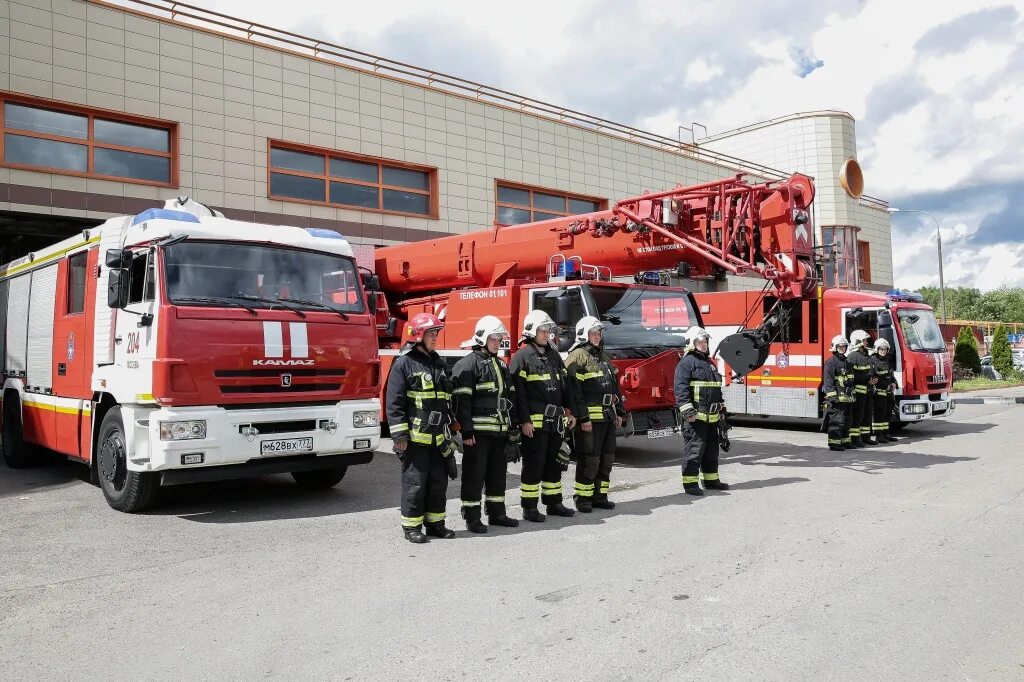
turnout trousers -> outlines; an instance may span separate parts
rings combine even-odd
[[[853,443],[859,443],[862,438],[870,438],[871,434],[872,409],[870,396],[857,390],[854,395],[856,400],[852,403],[852,408],[850,417],[849,434]]]
[[[871,398],[873,409],[873,416],[872,429],[876,437],[880,436],[883,440],[888,437],[890,422],[890,414],[891,412],[889,395],[885,394],[875,394]]]
[[[852,405],[848,403],[831,402],[828,407],[828,418],[829,422],[828,431],[828,444],[831,446],[845,446],[850,444],[852,440],[850,432],[851,412]]]
[[[505,454],[505,447],[508,442],[508,434],[485,435],[478,432],[474,433],[475,442],[474,446],[465,446],[462,462],[461,501],[463,509],[481,508],[481,490],[486,496],[486,512],[488,516],[499,516],[505,514],[505,497],[507,464]]]
[[[533,438],[523,437],[520,444],[523,454],[521,476],[521,504],[524,509],[537,508],[539,499],[542,499],[545,505],[553,505],[561,502],[563,498],[561,481],[562,471],[556,456],[560,449],[563,438],[556,432],[535,429]]]
[[[445,459],[440,448],[410,443],[401,457],[402,467],[401,522],[402,528],[418,528],[422,525],[444,525],[448,480]]]
[[[719,433],[717,423],[712,423],[696,420],[692,422],[684,421],[683,426],[683,453],[682,480],[684,485],[695,485],[699,483],[699,474],[703,473],[704,479],[712,481],[719,480],[718,468],[719,464]]]
[[[592,429],[590,433],[583,432],[577,425],[574,433],[577,459],[575,478],[575,495],[579,497],[590,498],[600,501],[607,499],[610,482],[610,476],[614,463],[616,444],[616,428],[613,421],[592,422]]]

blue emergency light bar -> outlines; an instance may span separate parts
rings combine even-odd
[[[888,290],[886,294],[887,299],[891,301],[899,301],[920,303],[924,303],[924,297],[920,293],[903,291],[898,289]]]

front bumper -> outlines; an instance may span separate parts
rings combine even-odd
[[[949,416],[955,411],[956,407],[955,401],[947,394],[943,394],[939,400],[932,400],[926,396],[905,397],[897,396],[897,405],[898,419],[905,423],[913,423],[933,418]]]
[[[130,424],[126,419],[125,428],[134,430],[129,436],[133,445],[128,461],[128,470],[143,472],[156,472],[177,469],[192,470],[270,461],[307,460],[311,457],[324,458],[324,467],[331,466],[327,458],[336,455],[372,454],[380,444],[380,426],[353,428],[353,413],[359,411],[380,411],[379,400],[368,400],[349,400],[330,405],[313,406],[293,405],[277,407],[228,410],[217,406],[144,408],[135,407]],[[160,440],[160,422],[204,420],[207,427],[206,438],[180,441]],[[312,451],[290,451],[279,454],[263,454],[261,443],[268,441],[312,438]],[[352,456],[347,463],[355,464],[370,460]],[[335,429],[327,430],[332,422],[337,425]]]

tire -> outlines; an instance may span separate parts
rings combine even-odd
[[[132,472],[127,470],[126,447],[126,440],[120,407],[113,407],[105,415],[100,428],[97,440],[97,473],[100,486],[110,507],[121,512],[132,513],[144,510],[153,503],[159,486],[156,474],[150,473]]]
[[[16,392],[12,391],[7,393],[3,402],[3,417],[2,436],[3,458],[7,466],[11,468],[27,468],[36,462],[37,449],[34,445],[25,442],[24,437],[20,398]]]
[[[332,488],[338,484],[344,477],[347,471],[347,465],[335,468],[292,472],[291,474],[296,483],[302,488],[310,490],[324,490]]]

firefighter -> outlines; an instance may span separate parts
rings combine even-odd
[[[452,435],[459,430],[451,408],[451,385],[445,363],[435,350],[438,334],[444,324],[433,314],[420,313],[413,316],[404,328],[402,352],[393,363],[387,383],[386,398],[387,418],[395,449],[402,462],[401,524],[406,539],[414,543],[426,543],[429,537],[450,539],[456,534],[445,526],[445,512],[448,478],[455,479],[457,472]]]
[[[870,335],[865,330],[857,330],[850,335],[850,352],[846,355],[853,375],[855,398],[852,408],[852,416],[850,428],[851,443],[850,447],[861,447],[878,444],[872,437],[871,427],[872,419],[872,409],[870,393],[871,386],[877,383],[873,363],[867,352],[870,341]]]
[[[874,344],[871,357],[878,380],[872,401],[873,407],[873,428],[877,442],[894,442],[898,439],[890,435],[890,422],[892,410],[892,403],[897,386],[889,361],[890,343],[884,339],[877,339]]]
[[[846,356],[849,344],[845,337],[838,335],[832,339],[831,346],[832,356],[826,362],[823,369],[823,391],[827,410],[826,415],[826,422],[828,426],[828,443],[830,450],[842,451],[851,445],[851,412],[855,400],[854,393],[853,374]]]
[[[624,423],[625,412],[622,406],[622,398],[617,379],[617,370],[612,366],[610,358],[603,348],[603,324],[597,317],[585,316],[576,324],[575,340],[566,362],[569,379],[576,383],[576,394],[580,399],[580,416],[573,434],[577,464],[575,478],[575,501],[578,512],[589,513],[593,508],[612,509],[616,506],[607,498],[616,447],[616,429]]]
[[[722,379],[709,354],[709,333],[701,327],[692,327],[686,332],[687,343],[685,351],[675,370],[674,387],[677,408],[681,416],[684,441],[682,479],[685,493],[697,496],[703,495],[699,482],[702,472],[705,489],[727,490],[729,486],[720,480],[718,469],[719,443],[719,432],[718,423],[725,411],[721,384]]]
[[[501,342],[509,337],[507,331],[498,317],[487,315],[476,323],[473,337],[461,345],[472,348],[471,352],[456,363],[453,369],[453,396],[456,419],[460,425],[464,449],[462,464],[461,510],[469,532],[486,533],[489,527],[481,521],[481,490],[485,488],[488,524],[516,528],[518,521],[507,516],[505,502],[507,459],[510,444],[514,444],[513,453],[517,450],[520,435],[518,418],[513,408],[514,388],[507,364],[498,358]]]
[[[524,519],[533,522],[543,522],[546,516],[538,511],[538,500],[543,500],[549,515],[572,517],[575,512],[563,505],[561,475],[567,470],[570,459],[565,434],[575,426],[578,409],[573,387],[567,380],[565,367],[555,344],[556,325],[545,311],[533,310],[526,315],[519,349],[513,357],[510,367],[515,388],[515,401],[522,432],[523,464],[521,474],[521,501]]]

